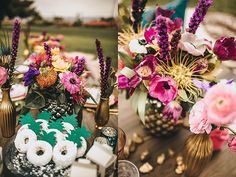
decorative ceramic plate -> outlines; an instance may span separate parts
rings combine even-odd
[[[12,99],[12,101],[17,101],[21,100],[25,98],[27,94],[28,88],[21,84],[16,84],[12,86],[11,90],[10,95]],[[0,101],[2,98],[2,92],[0,89]]]

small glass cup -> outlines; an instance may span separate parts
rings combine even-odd
[[[126,135],[124,131],[120,128],[118,128],[118,153],[117,151],[118,159],[120,160],[125,159],[124,154],[124,149],[126,142]]]
[[[137,168],[132,162],[125,160],[118,160],[118,176],[121,177],[140,177],[140,176],[139,172]]]

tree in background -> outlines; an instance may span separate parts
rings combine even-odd
[[[5,1],[1,1],[0,10],[0,25],[5,17],[12,19],[15,17],[26,18],[30,17],[35,18],[41,18],[40,15],[33,6],[34,1],[32,0],[3,0]]]

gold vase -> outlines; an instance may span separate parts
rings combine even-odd
[[[14,105],[12,101],[11,102],[10,93],[10,88],[2,89],[2,101],[0,105],[0,125],[2,133],[2,136],[6,138],[12,137],[15,133],[16,121],[16,110]]]
[[[207,164],[211,159],[213,151],[213,144],[208,134],[194,134],[189,136],[185,143],[184,151],[183,155],[184,159],[184,163],[186,166],[185,176],[188,177],[198,177],[203,170]]]
[[[100,98],[100,101],[97,107],[95,114],[95,120],[96,126],[97,128],[105,126],[108,123],[109,119],[109,98]]]

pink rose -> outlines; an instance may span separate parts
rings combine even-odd
[[[228,140],[228,145],[231,150],[236,153],[236,137],[235,136],[233,137]]]
[[[1,86],[7,81],[7,77],[8,75],[7,74],[7,70],[3,67],[0,66],[0,86]]]
[[[208,90],[206,94],[204,99],[207,106],[208,112],[208,120],[209,122],[218,126],[222,126],[223,125],[232,123],[235,119],[236,117],[236,85],[234,84],[226,84],[222,82],[215,85]]]
[[[213,150],[216,151],[221,150],[222,147],[225,141],[227,141],[229,138],[229,134],[227,129],[221,130],[218,128],[214,130],[210,133],[211,140],[212,138],[213,146]]]
[[[173,79],[169,77],[165,77],[155,76],[151,81],[149,90],[149,94],[150,96],[159,100],[164,104],[166,105],[167,104],[176,98],[177,94],[177,87],[176,83]]]
[[[194,105],[190,113],[189,118],[190,127],[190,131],[196,134],[198,134],[205,133],[205,132],[209,134],[211,132],[212,128],[211,124],[208,122],[207,113],[207,107],[204,101],[202,100],[200,100]]]

